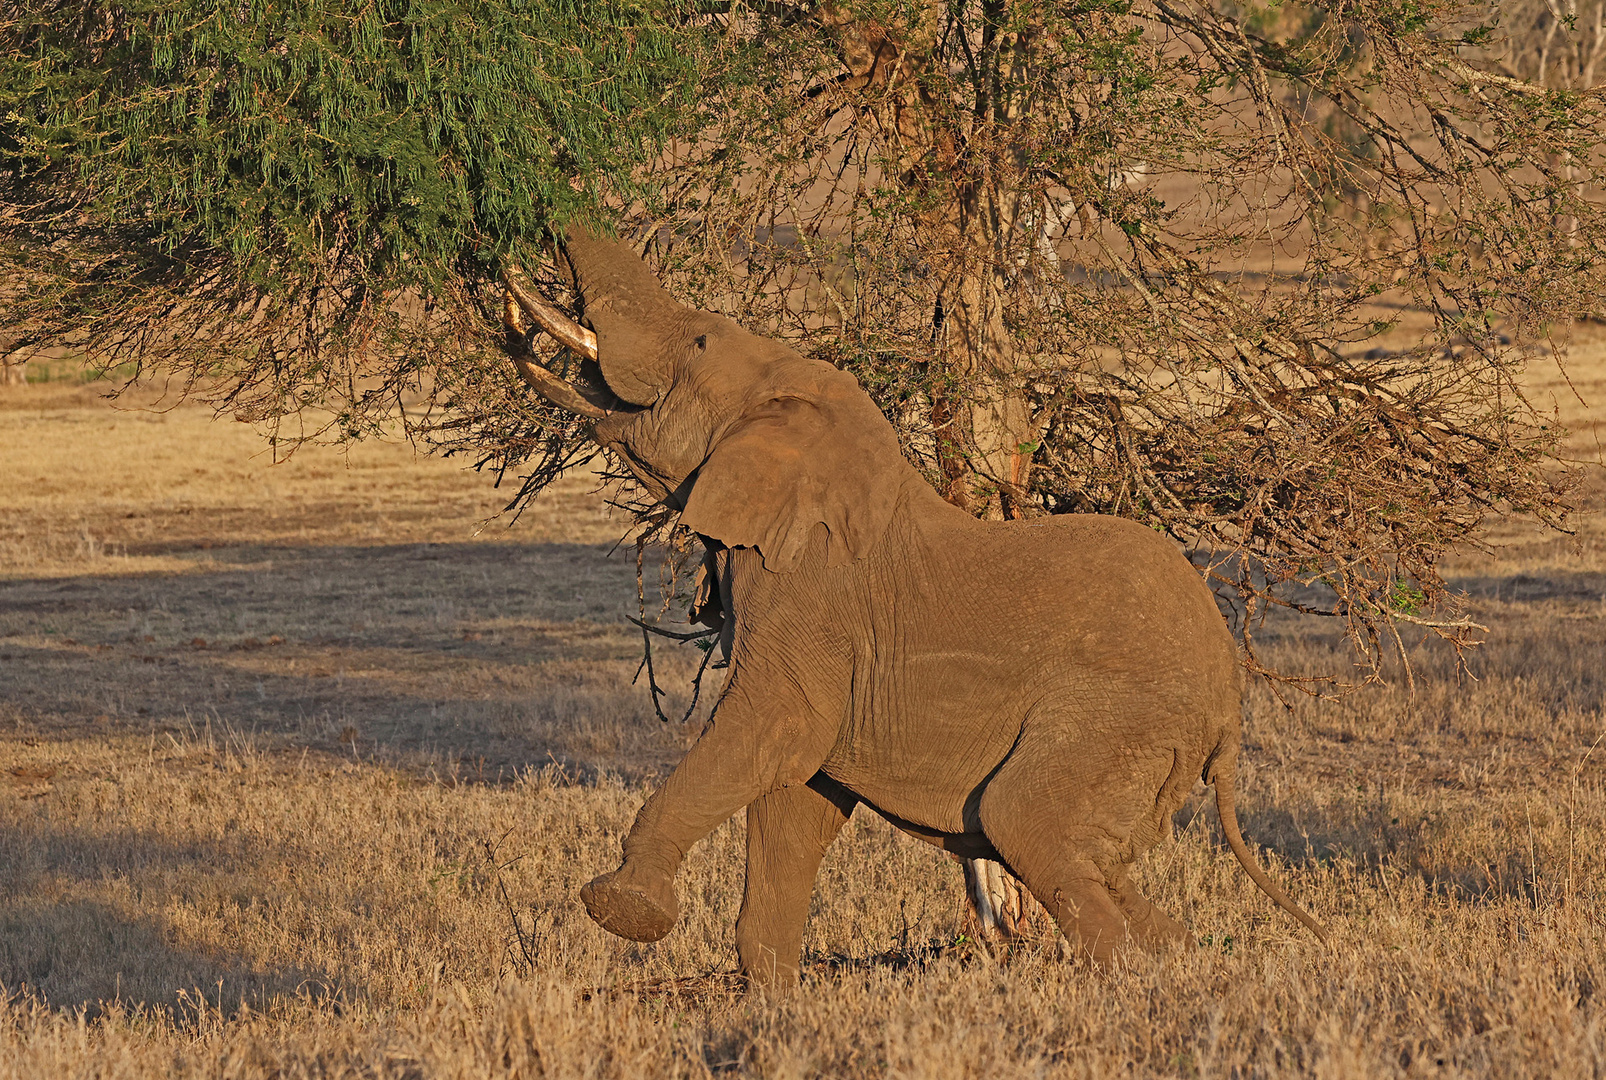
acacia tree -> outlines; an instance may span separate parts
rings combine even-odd
[[[1597,0],[1516,0],[1502,7],[1502,23],[1507,29],[1507,46],[1494,58],[1497,70],[1541,86],[1587,90],[1597,85],[1606,56],[1606,5]]]
[[[94,3],[10,2],[0,25],[0,233],[10,274],[0,326],[24,350],[66,340],[95,359],[178,371],[190,389],[281,438],[370,436],[397,425],[495,468],[526,473],[521,500],[593,453],[584,417],[528,396],[506,360],[534,344],[502,328],[503,280],[520,267],[557,295],[543,252],[553,227],[578,216],[634,236],[682,298],[726,312],[856,373],[899,428],[909,454],[952,500],[986,516],[1097,510],[1133,516],[1213,555],[1211,573],[1240,592],[1250,661],[1256,615],[1279,602],[1341,618],[1373,674],[1406,623],[1464,642],[1472,626],[1444,603],[1439,557],[1500,509],[1560,525],[1566,486],[1551,457],[1559,432],[1521,396],[1520,369],[1602,289],[1601,94],[1531,72],[1532,36],[1504,38],[1494,11],[1449,0],[1350,0],[1259,9],[1217,0],[612,0]],[[1564,18],[1543,28],[1583,57],[1591,26]],[[545,351],[542,362],[565,375],[574,357]],[[398,422],[400,399],[423,402]]]
[[[399,393],[433,387],[437,373],[475,362],[497,340],[493,286],[504,262],[533,258],[551,222],[598,215],[605,200],[638,191],[638,171],[663,140],[693,122],[705,55],[703,29],[664,21],[651,5],[628,0],[375,0],[84,3],[26,0],[0,5],[0,230],[7,273],[0,327],[20,354],[66,338],[95,361],[130,361],[180,374],[195,392],[288,438],[308,432],[279,426],[317,404],[333,410],[313,431],[353,439],[381,431]]]

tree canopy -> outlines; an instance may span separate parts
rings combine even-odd
[[[193,375],[251,417],[286,416],[311,403],[337,401],[342,434],[368,434],[397,391],[482,345],[481,290],[503,259],[529,257],[551,222],[599,214],[607,196],[634,191],[636,169],[695,116],[702,31],[668,23],[651,6],[610,0],[462,3],[438,0],[153,3],[8,4],[0,53],[0,167],[4,169],[4,228],[13,280],[29,282],[5,318],[24,343],[70,334],[97,358],[128,357]]]
[[[334,0],[289,4],[10,3],[0,34],[0,227],[12,273],[2,323],[21,348],[67,337],[95,359],[164,366],[242,417],[273,423],[324,406],[341,438],[384,430],[403,394],[423,400],[407,423],[445,449],[528,474],[521,498],[591,454],[585,421],[532,399],[516,384],[505,353],[535,346],[560,373],[572,359],[502,331],[500,274],[524,266],[556,295],[543,252],[554,227],[580,216],[637,239],[673,291],[854,372],[896,424],[910,456],[952,500],[986,516],[1097,510],[1135,517],[1196,547],[1246,602],[1245,640],[1268,603],[1339,617],[1373,672],[1406,624],[1466,641],[1437,564],[1497,510],[1562,524],[1568,480],[1552,456],[1561,432],[1523,397],[1520,372],[1603,293],[1602,92],[1593,87],[1600,18],[1553,19],[1451,0],[1344,0],[1252,6],[1224,0],[659,0],[645,3]]]

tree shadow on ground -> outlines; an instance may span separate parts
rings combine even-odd
[[[244,1006],[260,1012],[288,999],[336,1005],[347,997],[347,989],[334,974],[309,967],[262,965],[240,951],[206,946],[160,916],[136,912],[134,896],[119,904],[118,897],[134,879],[147,884],[182,875],[233,874],[243,854],[239,845],[173,841],[131,832],[92,836],[81,833],[31,829],[0,834],[0,860],[8,870],[0,898],[0,986],[6,994],[32,997],[54,1008],[82,1009],[92,1016],[114,1007],[167,1013],[177,1020],[192,1012],[234,1015]],[[240,891],[233,899],[246,905],[258,900]]]
[[[641,633],[622,619],[636,597],[634,559],[609,559],[606,545],[429,544],[380,547],[234,548],[192,573],[11,581],[0,585],[0,721],[42,740],[77,738],[88,732],[188,737],[227,730],[476,782],[555,762],[578,776],[606,770],[640,777],[660,772],[684,750],[686,730],[657,722],[643,689],[630,684],[641,657]],[[670,646],[655,657],[664,682],[676,692],[688,682],[697,654]]]
[[[1451,851],[1447,842],[1455,830],[1466,828],[1465,814],[1404,812],[1380,800],[1375,806],[1364,802],[1343,808],[1300,805],[1239,810],[1240,826],[1252,852],[1262,849],[1296,871],[1344,863],[1389,891],[1387,880],[1413,878],[1421,882],[1426,894],[1462,905],[1515,900],[1539,904],[1555,891],[1540,884],[1553,868],[1546,864],[1538,874],[1533,853],[1515,845],[1494,845],[1483,858],[1474,858],[1464,851]],[[1187,808],[1176,815],[1175,828],[1204,829],[1211,845],[1225,856],[1229,849],[1213,805],[1199,807],[1197,819]]]

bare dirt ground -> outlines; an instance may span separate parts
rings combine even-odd
[[[1227,853],[1201,796],[1139,869],[1146,892],[1192,927],[1199,947],[1098,972],[1062,959],[1053,940],[993,956],[965,939],[957,865],[861,814],[831,852],[817,888],[802,990],[779,1004],[746,999],[728,975],[742,872],[740,820],[694,850],[681,880],[683,924],[658,946],[630,945],[595,929],[576,902],[578,885],[609,866],[642,794],[695,737],[699,723],[662,725],[632,678],[640,658],[634,558],[585,477],[569,481],[514,527],[487,521],[506,499],[486,478],[394,445],[305,451],[275,466],[255,432],[186,406],[163,412],[117,409],[69,379],[0,395],[0,1078],[171,1074],[217,1077],[628,1076],[1545,1076],[1606,1074],[1606,527],[1587,514],[1573,539],[1501,522],[1496,552],[1458,554],[1452,574],[1491,633],[1463,671],[1442,651],[1419,649],[1417,694],[1392,685],[1284,709],[1262,686],[1249,697],[1241,803],[1245,831],[1293,894],[1334,929],[1326,950],[1258,895]],[[1578,454],[1597,458],[1606,418],[1606,330],[1582,327],[1566,381],[1545,364],[1534,368],[1532,393],[1556,404]],[[1328,628],[1288,621],[1266,636],[1269,659],[1290,666],[1343,664]],[[693,670],[687,651],[659,656],[678,689]],[[1604,488],[1596,471],[1582,490],[1598,513]]]

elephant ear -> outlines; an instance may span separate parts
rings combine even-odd
[[[883,536],[905,482],[916,474],[901,456],[893,429],[852,376],[821,363],[794,358],[796,365],[808,364],[807,378],[748,409],[722,433],[697,472],[681,517],[683,525],[732,547],[757,547],[768,570],[788,573],[800,567],[815,526],[823,523],[828,533],[827,566],[837,566],[866,555]]]

